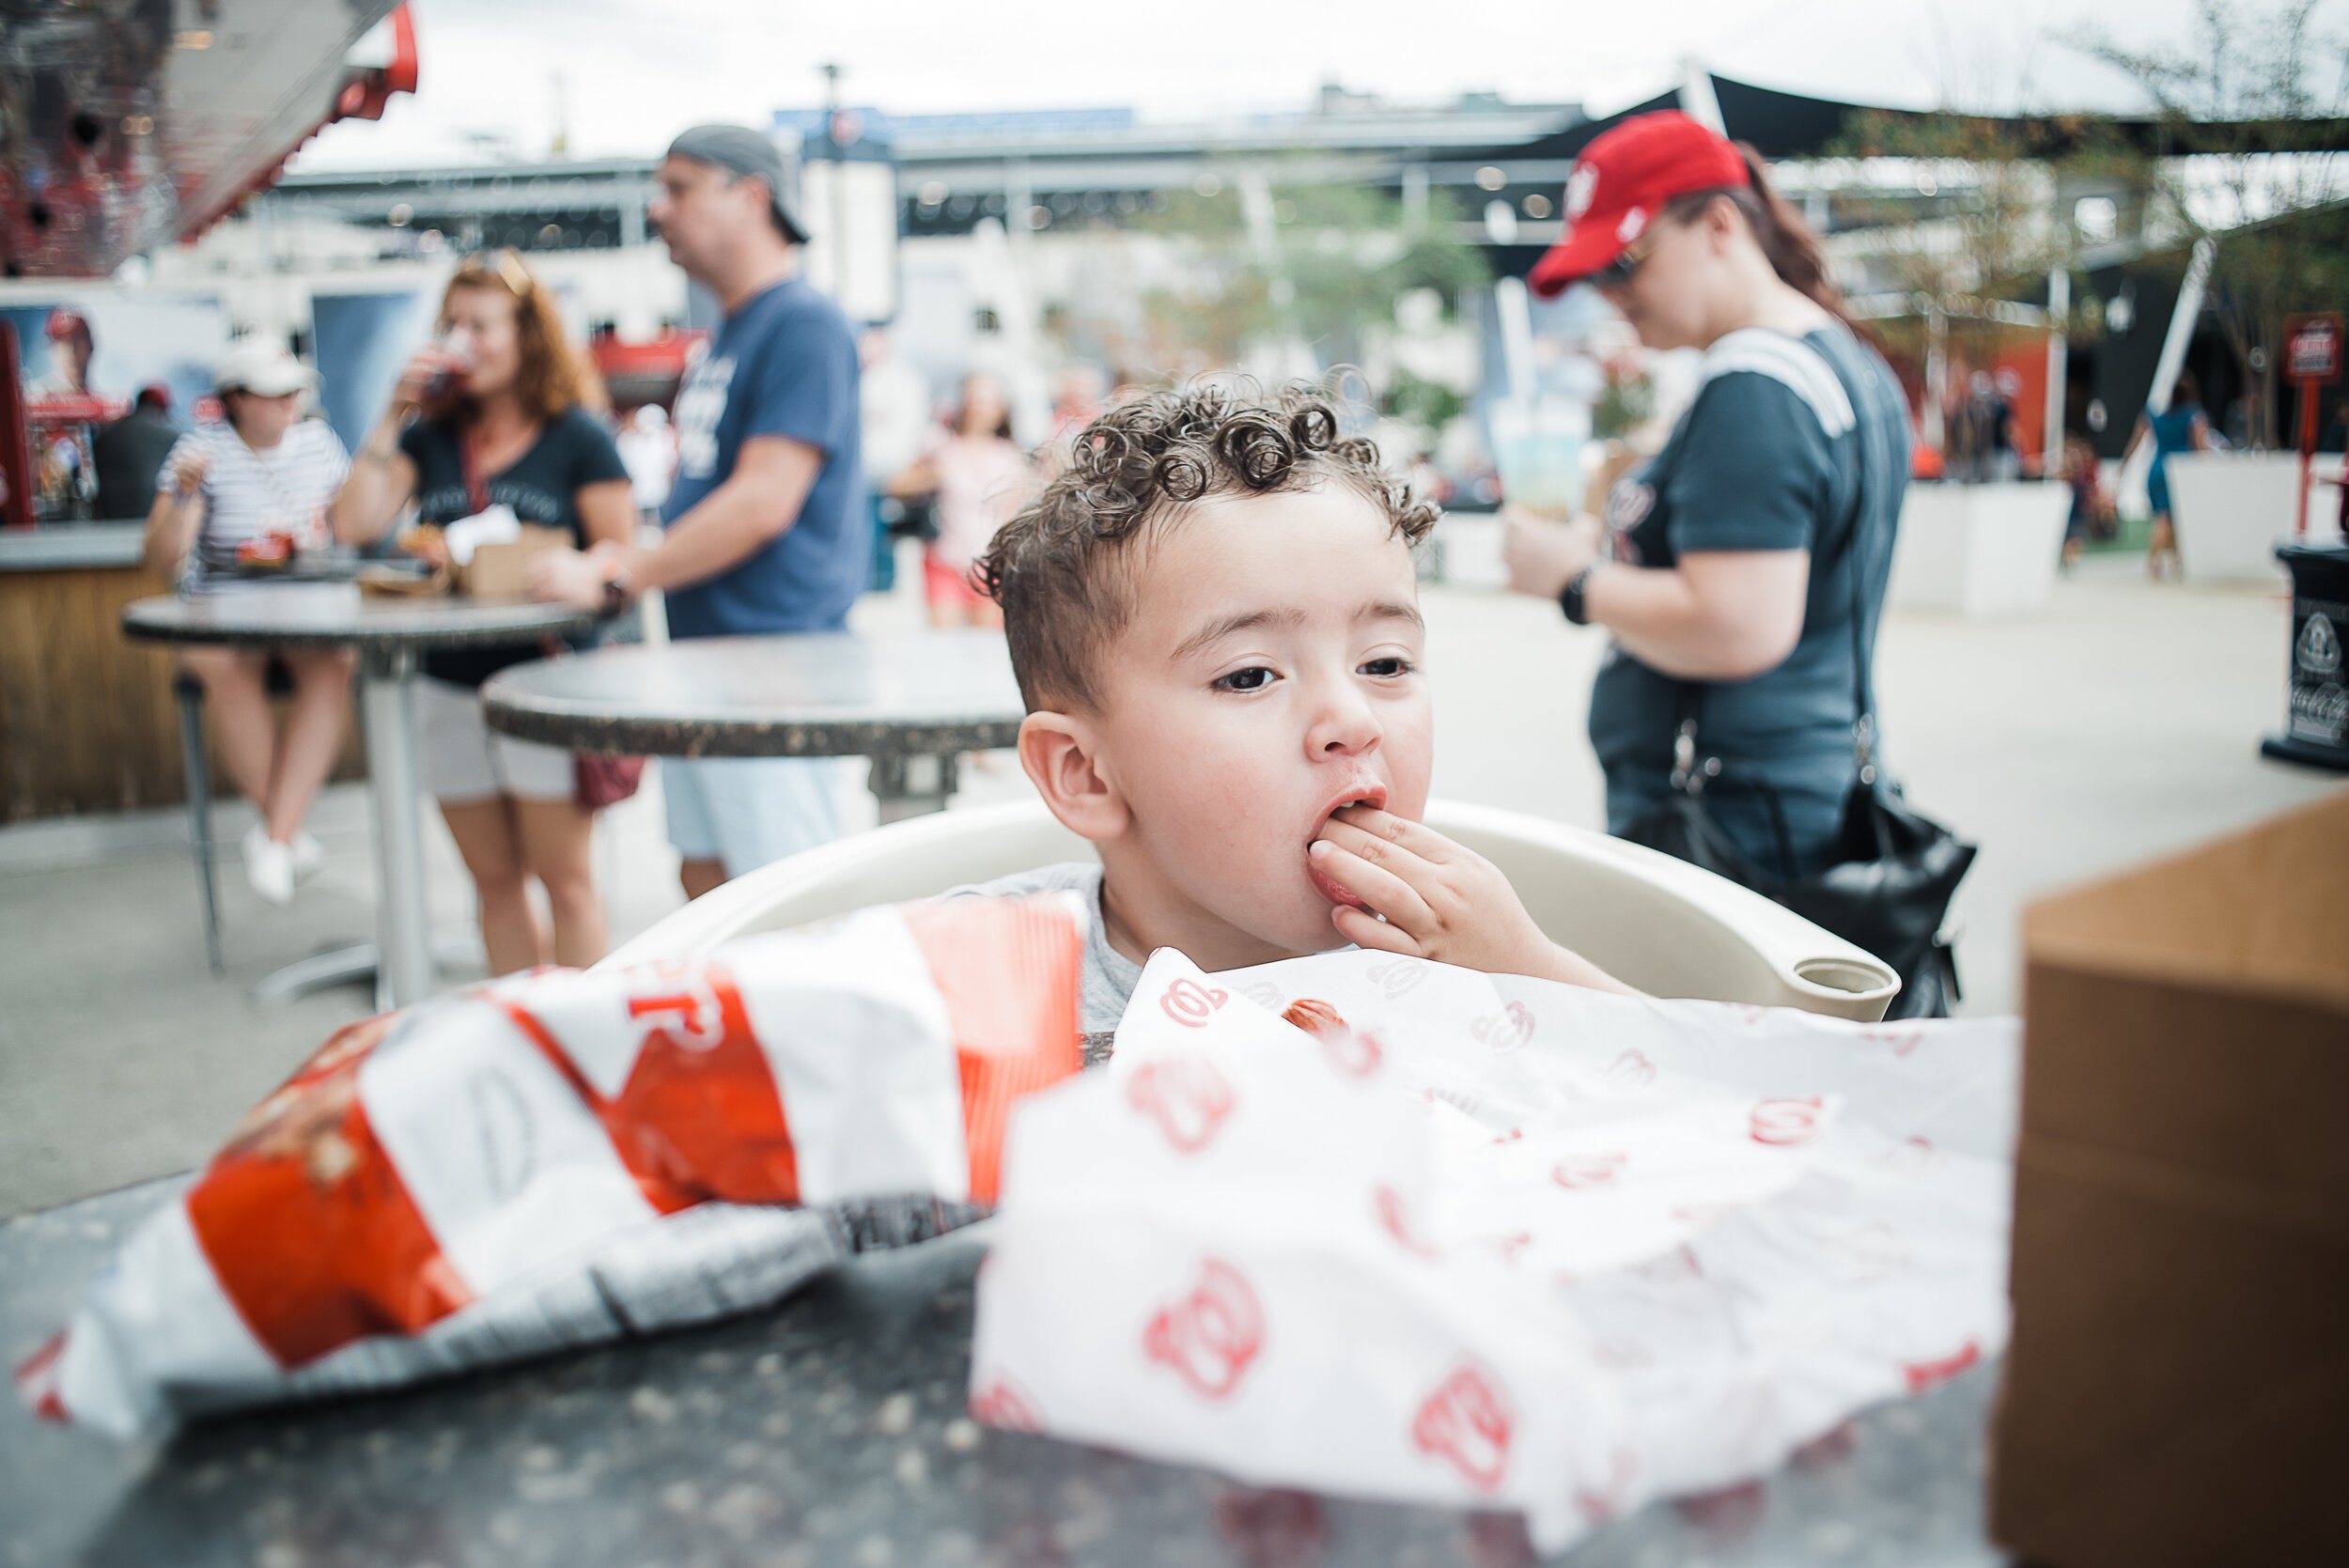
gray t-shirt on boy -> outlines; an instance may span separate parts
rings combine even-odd
[[[943,897],[980,896],[1015,897],[1051,892],[1076,892],[1083,897],[1087,917],[1080,980],[1080,1028],[1085,1035],[1105,1034],[1115,1030],[1142,972],[1142,967],[1116,951],[1107,939],[1100,906],[1102,869],[1097,863],[1066,862],[1017,873],[989,882],[950,889]]]

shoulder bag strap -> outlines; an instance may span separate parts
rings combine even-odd
[[[1886,494],[1898,476],[1880,422],[1871,417],[1882,389],[1859,384],[1830,356],[1821,355],[1844,389],[1854,410],[1860,467],[1851,509],[1846,551],[1850,558],[1855,701],[1854,740],[1860,782],[1873,787],[1879,772],[1875,753],[1875,725],[1872,671],[1873,629],[1869,623],[1865,589],[1869,561],[1866,549],[1868,498]]]
[[[1860,467],[1843,512],[1847,534],[1840,548],[1850,559],[1855,682],[1854,741],[1863,783],[1875,782],[1873,689],[1869,665],[1864,588],[1866,561],[1862,553],[1866,501],[1883,482],[1889,468],[1881,436],[1869,417],[1875,399],[1870,390],[1855,383],[1837,362],[1801,338],[1788,339],[1821,362],[1843,388],[1853,408]],[[1690,795],[1701,795],[1705,781],[1719,776],[1723,767],[1719,755],[1702,753],[1698,745],[1705,683],[1683,680],[1675,681],[1677,718],[1672,787]]]

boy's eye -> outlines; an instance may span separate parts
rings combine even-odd
[[[1268,668],[1258,666],[1236,671],[1218,678],[1213,684],[1216,689],[1244,692],[1261,690],[1277,677]]]
[[[1361,667],[1361,673],[1376,678],[1392,678],[1410,673],[1414,667],[1408,660],[1400,656],[1383,656],[1367,661]]]

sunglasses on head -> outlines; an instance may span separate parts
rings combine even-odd
[[[527,299],[535,288],[535,280],[513,248],[502,247],[474,253],[465,257],[459,270],[459,273],[477,272],[495,275],[517,299]]]
[[[1588,275],[1584,281],[1600,289],[1621,288],[1628,286],[1639,269],[1652,252],[1655,242],[1656,231],[1651,229],[1647,234],[1625,247],[1610,263]]]

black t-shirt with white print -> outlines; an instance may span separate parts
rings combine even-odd
[[[613,439],[593,416],[576,408],[547,423],[537,441],[508,467],[482,477],[483,505],[506,505],[523,524],[566,529],[581,549],[587,543],[576,499],[580,487],[616,479],[626,481],[627,472]],[[418,516],[421,522],[445,525],[478,512],[466,480],[460,429],[451,421],[417,421],[401,433],[400,449],[415,466]],[[499,670],[545,656],[546,649],[523,646],[429,650],[422,660],[425,675],[455,684],[474,688]],[[571,646],[584,646],[592,635],[571,640]]]

